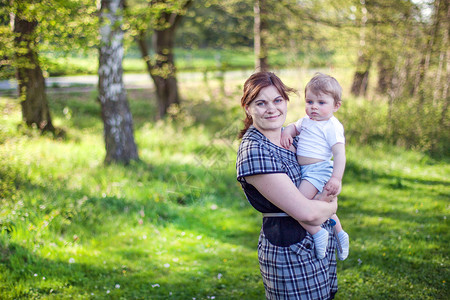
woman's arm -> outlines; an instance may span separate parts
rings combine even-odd
[[[320,225],[328,219],[332,215],[336,213],[337,209],[337,201],[335,197],[329,202],[325,201],[313,201],[304,197],[286,174],[282,173],[274,173],[270,174],[262,174],[245,177],[246,181],[251,184],[267,199],[279,208],[298,221],[311,225]]]

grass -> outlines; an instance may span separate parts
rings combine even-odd
[[[254,70],[254,56],[253,49],[249,48],[231,49],[190,49],[174,48],[176,68],[180,72],[204,72],[223,71],[247,69]],[[79,75],[92,74],[96,75],[98,70],[98,53],[94,51],[88,53],[79,55],[75,54],[55,53],[41,53],[42,68],[46,71],[46,75],[51,76]],[[298,65],[305,65],[307,60],[310,67],[322,67],[330,64],[332,54],[321,54],[314,57],[305,57],[305,54],[299,53],[284,53],[278,50],[271,50],[269,53],[269,63],[277,68],[292,67]],[[147,73],[145,62],[136,48],[132,47],[127,52],[123,61],[123,68],[125,73]],[[14,77],[13,69],[0,74],[1,77],[5,79]]]
[[[0,97],[0,108],[3,113],[0,122],[0,228],[0,298],[5,299],[194,299],[264,299],[264,290],[258,268],[256,248],[261,219],[259,214],[249,206],[235,178],[234,159],[238,142],[230,138],[240,127],[239,88],[244,78],[226,79],[223,91],[215,80],[210,80],[207,87],[203,81],[183,82],[180,88],[184,99],[183,105],[164,121],[155,121],[155,99],[148,90],[130,90],[128,96],[135,123],[135,136],[142,161],[126,166],[103,166],[104,150],[100,112],[95,92],[50,93],[49,98],[54,123],[68,132],[65,139],[57,140],[16,125],[20,122],[20,106],[16,98]],[[449,295],[449,231],[448,222],[450,165],[447,160],[435,160],[425,154],[390,146],[380,142],[370,145],[362,145],[350,142],[347,147],[348,162],[339,204],[339,216],[351,239],[351,251],[348,260],[338,263],[339,294],[336,299],[447,299]],[[295,97],[290,104],[290,120],[301,114],[302,109]],[[288,83],[294,83],[297,78],[285,78]]]

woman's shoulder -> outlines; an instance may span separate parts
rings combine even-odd
[[[268,144],[268,141],[266,137],[255,128],[252,125],[247,131],[242,138],[240,145],[240,148],[250,149],[261,148],[267,148]]]

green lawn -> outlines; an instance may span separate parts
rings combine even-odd
[[[258,267],[256,248],[261,218],[248,204],[235,178],[235,153],[238,143],[231,138],[240,127],[239,89],[244,79],[226,83],[225,91],[221,91],[213,80],[207,88],[203,82],[182,83],[184,102],[178,115],[155,123],[155,100],[147,90],[130,90],[128,96],[135,123],[135,136],[142,161],[126,166],[103,166],[104,150],[100,113],[95,92],[49,93],[49,100],[55,124],[68,132],[66,139],[56,140],[17,125],[21,117],[18,99],[0,97],[0,108],[3,113],[0,122],[0,228],[0,299],[262,299],[264,291]],[[350,142],[347,148],[347,166],[342,194],[339,199],[339,216],[351,239],[351,249],[349,259],[338,263],[339,292],[337,299],[449,299],[449,252],[450,238],[447,218],[450,200],[450,165],[447,160],[437,161],[424,154],[385,145],[357,145]],[[289,117],[292,121],[302,110],[294,99]]]
[[[224,70],[254,69],[254,54],[253,49],[249,48],[231,49],[190,49],[174,48],[176,68],[180,72],[193,71],[200,72]],[[83,55],[50,52],[52,53],[41,53],[42,67],[49,76],[79,75],[90,74],[97,74],[98,68],[98,53],[93,51]],[[278,68],[283,68],[287,66],[291,68],[300,65],[305,66],[306,60],[311,67],[322,67],[331,64],[334,60],[330,54],[320,54],[313,57],[305,57],[305,54],[288,52],[286,53],[276,50],[269,51],[269,63]],[[143,73],[147,72],[145,63],[137,49],[132,48],[127,51],[123,61],[123,68],[125,73]],[[6,76],[15,77],[12,68],[9,73],[2,76]]]

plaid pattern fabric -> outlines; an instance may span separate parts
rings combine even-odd
[[[255,127],[251,126],[247,131],[243,138],[238,151],[236,167],[237,169],[237,178],[240,182],[245,181],[244,177],[258,174],[277,173],[286,173],[294,183],[298,187],[301,180],[301,174],[300,167],[296,159],[296,154],[290,151],[275,145],[268,140],[263,134],[258,131]],[[294,146],[296,146],[297,139],[294,142]]]
[[[272,245],[265,237],[263,232],[261,231],[258,247],[258,256],[260,264],[260,269],[263,279],[267,299],[274,300],[296,299],[300,300],[325,299],[332,299],[337,291],[336,259],[335,256],[336,242],[332,233],[332,227],[328,221],[321,226],[330,232],[326,258],[320,260],[316,259],[314,249],[314,244],[312,236],[308,233],[306,237],[300,242],[287,247],[280,247]]]
[[[332,299],[337,290],[336,260],[335,255],[336,242],[331,232],[331,225],[327,222],[321,225],[328,230],[330,234],[326,257],[322,260],[316,259],[312,236],[308,232],[303,240],[286,247],[273,245],[267,238],[262,229],[258,246],[258,256],[267,298],[271,300],[302,299]],[[238,152],[236,165],[237,171],[237,178],[241,183],[247,196],[245,177],[258,174],[277,173],[286,173],[296,186],[299,186],[301,179],[301,172],[295,153],[274,145],[261,133],[251,125],[242,139]],[[288,231],[283,221],[290,218],[277,218],[282,223],[272,222],[271,218],[265,218],[264,230],[274,231],[281,236]],[[270,202],[260,194],[260,198],[254,200],[260,202]],[[297,147],[298,137],[294,141],[294,146]]]

